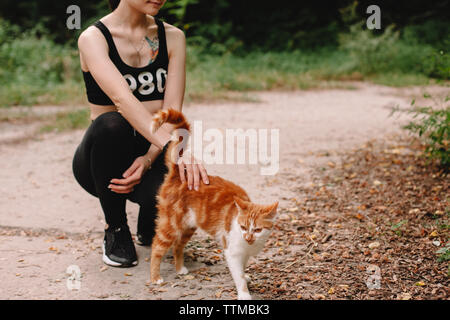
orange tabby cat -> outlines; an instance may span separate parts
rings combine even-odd
[[[165,160],[169,170],[158,193],[158,217],[156,223],[156,232],[152,242],[151,265],[151,282],[156,283],[163,283],[160,273],[160,265],[162,257],[173,245],[176,273],[181,274],[189,273],[183,262],[183,249],[198,227],[201,228],[222,243],[226,260],[237,289],[239,299],[251,299],[247,285],[248,278],[244,273],[249,257],[257,254],[263,247],[270,233],[277,210],[278,202],[270,205],[260,205],[252,203],[244,190],[233,183],[217,176],[209,176],[210,184],[200,184],[198,191],[188,190],[185,182],[181,182],[176,164],[171,159],[172,152],[179,151],[179,140],[170,142]],[[169,108],[169,111],[160,111],[153,117],[152,132],[165,122],[174,124],[176,129],[190,129],[182,113]]]

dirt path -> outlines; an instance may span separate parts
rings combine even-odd
[[[74,180],[71,169],[72,156],[83,135],[83,130],[56,134],[52,133],[35,135],[31,138],[10,141],[24,129],[32,134],[36,124],[29,124],[23,127],[0,123],[1,186],[0,219],[0,271],[2,275],[0,299],[228,299],[235,298],[234,286],[218,246],[205,235],[197,234],[186,250],[186,266],[192,271],[189,276],[175,277],[172,256],[165,257],[161,272],[167,283],[161,287],[146,285],[149,275],[148,259],[150,248],[137,246],[140,263],[136,268],[118,269],[104,266],[101,261],[101,247],[104,221],[98,200],[87,194]],[[357,147],[374,138],[388,138],[399,132],[399,124],[406,119],[389,117],[389,106],[408,106],[413,97],[419,98],[424,93],[422,88],[396,89],[364,84],[355,84],[355,90],[328,90],[289,92],[265,92],[253,94],[261,101],[257,103],[234,103],[203,105],[189,105],[183,108],[190,121],[203,120],[203,130],[210,128],[280,128],[280,169],[276,176],[261,176],[257,165],[211,165],[207,167],[209,173],[232,180],[246,189],[253,201],[263,203],[279,200],[284,219],[300,220],[309,213],[300,211],[293,199],[301,200],[303,196],[298,190],[311,184],[316,169],[340,162],[339,152]],[[272,240],[250,269],[258,280],[251,287],[255,298],[267,298],[266,289],[257,289],[271,281],[269,273],[262,280],[257,275],[274,261],[279,261],[279,269],[293,264],[310,250],[307,241],[282,248]],[[75,264],[81,271],[81,290],[68,290],[66,268]],[[129,202],[127,207],[131,231],[136,231],[137,206]],[[302,294],[306,287],[298,287],[298,294],[306,298],[314,298],[314,293]],[[314,271],[315,265],[297,269],[302,272]],[[426,91],[444,92],[445,88],[433,87]],[[287,298],[296,298],[291,293]],[[277,230],[283,227],[281,221]]]

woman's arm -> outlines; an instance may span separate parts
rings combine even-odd
[[[161,128],[153,134],[150,131],[150,124],[153,116],[147,111],[142,103],[134,96],[129,88],[128,84],[119,71],[110,59],[108,53],[108,46],[106,41],[100,31],[94,27],[88,27],[80,36],[78,40],[78,46],[84,63],[95,80],[103,91],[108,95],[125,119],[145,138],[161,150],[170,139],[171,135],[165,128]]]
[[[186,42],[184,33],[179,29],[172,26],[166,26],[165,27],[169,58],[168,70],[164,96],[163,109],[167,109],[171,108],[176,110],[181,111],[184,98],[185,88],[185,78],[186,70],[185,72],[186,54]],[[155,160],[162,150],[152,144],[147,152],[146,157],[151,163]],[[165,123],[161,127],[161,129],[171,133],[174,129],[173,125]],[[159,133],[158,129],[155,133]]]
[[[163,109],[172,108],[181,111],[184,97],[185,87],[185,72],[186,50],[186,43],[184,34],[181,30],[169,25],[166,29],[166,35],[168,40],[169,62],[167,79],[164,98]],[[187,188],[198,190],[201,179],[205,184],[209,184],[208,175],[203,165],[189,154],[185,153],[178,163],[178,166],[181,182],[187,182]],[[161,151],[157,147],[151,146],[148,151],[147,155],[151,161],[155,160]],[[173,127],[169,124],[164,124],[160,127],[167,132],[173,132]]]

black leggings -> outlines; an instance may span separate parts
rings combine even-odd
[[[167,149],[166,147],[153,163],[150,169],[143,176],[140,183],[134,186],[134,190],[127,194],[121,194],[111,191],[108,187],[112,178],[123,178],[122,174],[128,169],[136,158],[147,153],[150,143],[140,133],[135,130],[119,112],[114,111],[101,114],[91,123],[75,153],[72,164],[73,173],[79,184],[88,192],[99,199],[104,213],[106,222],[109,226],[114,227],[126,224],[127,220],[125,208],[127,199],[140,205],[137,230],[139,234],[152,238],[154,234],[155,220],[157,211],[156,206],[156,194],[163,181],[167,168],[164,163],[164,155]]]

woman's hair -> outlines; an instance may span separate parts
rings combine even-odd
[[[118,6],[120,2],[120,0],[108,0],[110,8],[111,8],[111,11],[114,11]]]

